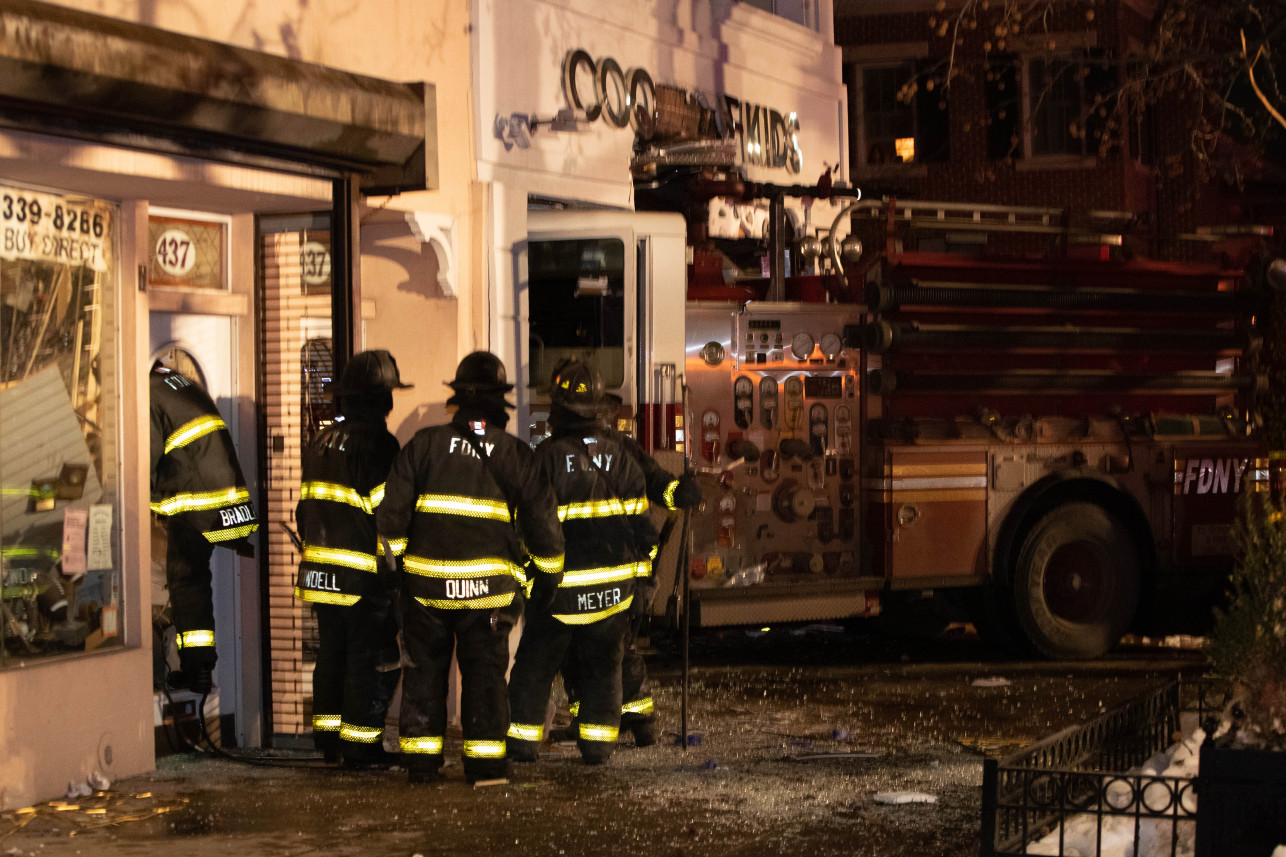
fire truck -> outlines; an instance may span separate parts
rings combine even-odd
[[[832,197],[836,216],[829,229],[791,223],[781,202],[824,195],[821,187],[736,187],[740,197],[766,199],[767,240],[717,242],[687,213],[535,210],[529,213],[525,319],[530,384],[520,402],[521,420],[533,443],[546,433],[547,379],[558,359],[575,355],[594,361],[623,402],[616,422],[668,469],[699,473],[706,501],[657,559],[653,614],[663,616],[686,575],[692,628],[831,621],[877,616],[885,605],[938,592],[956,597],[984,633],[1049,658],[1095,658],[1178,602],[1209,612],[1232,563],[1231,529],[1241,493],[1268,488],[1268,453],[1256,433],[1254,405],[1265,383],[1256,370],[1255,304],[1239,273],[1213,264],[1175,264],[1126,258],[1115,236],[1072,230],[1058,210]],[[1043,236],[1056,250],[1041,256],[998,253],[967,236],[1014,233]],[[865,228],[875,250],[859,255],[856,237]],[[734,244],[759,260],[745,265]]]

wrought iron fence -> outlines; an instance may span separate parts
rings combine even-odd
[[[1004,758],[984,761],[981,855],[985,857],[1038,854],[1064,856],[1071,841],[1093,841],[1096,854],[1101,852],[1105,838],[1132,837],[1134,853],[1178,853],[1181,832],[1194,829],[1196,818],[1194,778],[1139,772],[1141,764],[1174,744],[1184,713],[1194,714],[1199,723],[1226,703],[1227,688],[1212,681],[1175,681],[1079,726],[1071,727]]]

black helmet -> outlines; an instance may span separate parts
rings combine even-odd
[[[507,383],[505,367],[497,356],[487,351],[475,351],[462,359],[457,368],[455,378],[447,384],[457,393],[468,395],[506,393],[513,389],[513,385]]]
[[[348,360],[338,382],[331,387],[332,395],[336,397],[382,392],[388,392],[394,389],[404,389],[412,386],[401,381],[396,362],[388,350],[371,350],[357,353]]]
[[[561,362],[555,369],[551,379],[551,398],[553,402],[583,417],[594,417],[599,415],[603,409],[604,385],[600,372],[593,366],[577,358],[570,358]]]

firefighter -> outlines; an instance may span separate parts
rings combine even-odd
[[[584,763],[606,763],[617,741],[622,715],[622,662],[638,580],[650,577],[657,535],[648,515],[648,479],[640,460],[626,448],[621,435],[603,429],[600,419],[604,399],[603,382],[596,368],[577,359],[560,363],[551,380],[550,436],[535,451],[541,466],[554,485],[567,548],[564,578],[548,610],[534,605],[524,628],[511,674],[509,748],[512,759],[534,762],[543,736],[545,713],[553,679],[565,657],[569,659],[579,695],[575,737]],[[685,496],[696,487],[684,485]],[[652,714],[641,705],[639,715]]]
[[[389,587],[382,578],[375,515],[383,496],[385,480],[400,446],[385,424],[392,407],[392,391],[412,386],[402,382],[394,357],[385,349],[360,352],[349,359],[333,392],[339,417],[311,441],[303,458],[301,490],[295,517],[303,544],[295,596],[312,604],[318,623],[319,647],[313,675],[313,741],[328,760],[350,769],[375,769],[391,767],[397,757],[384,751],[382,741],[386,712],[400,676],[397,629]]]
[[[646,663],[636,643],[655,591],[655,575],[654,571],[635,580],[634,600],[631,606],[622,660],[622,687],[621,728],[631,731],[637,748],[651,746],[659,738],[653,698],[648,688]],[[611,423],[622,402],[619,396],[605,392],[601,414],[604,432],[618,439],[625,453],[637,461],[644,472],[648,501],[671,511],[698,506],[702,499],[700,488],[691,477],[676,477],[667,471],[629,436],[615,430]],[[552,739],[574,740],[576,736],[576,717],[579,711],[580,685],[575,659],[565,656],[561,669],[565,689],[569,699],[573,721],[569,728],[555,730]],[[649,555],[654,563],[659,546],[659,537],[650,519],[637,524],[642,543],[649,546]]]
[[[380,539],[407,540],[402,565],[403,644],[406,651],[399,727],[401,752],[412,783],[434,781],[443,762],[449,668],[453,649],[460,669],[464,776],[470,783],[507,777],[506,737],[509,715],[505,681],[511,628],[522,611],[522,587],[531,586],[532,600],[551,599],[560,579],[563,562],[563,539],[552,489],[540,474],[530,447],[504,431],[509,418],[505,394],[513,389],[499,358],[481,350],[468,355],[459,363],[447,404],[457,409],[449,423],[420,430],[396,457],[377,516]]]
[[[210,561],[215,546],[240,549],[259,524],[227,425],[210,397],[199,385],[181,373],[166,369],[157,362],[150,371],[150,396],[151,510],[164,521],[167,537],[166,574],[180,663],[180,676],[172,676],[170,684],[204,695],[212,689],[212,672],[217,660]]]

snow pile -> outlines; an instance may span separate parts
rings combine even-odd
[[[1027,853],[1034,855],[1061,855],[1067,857],[1190,857],[1194,854],[1196,797],[1191,787],[1180,787],[1178,795],[1172,795],[1173,782],[1146,779],[1152,777],[1195,778],[1198,772],[1200,747],[1206,736],[1199,727],[1181,742],[1155,755],[1125,777],[1104,776],[1103,799],[1111,810],[1132,814],[1103,816],[1101,836],[1095,815],[1083,814],[1073,816],[1043,838],[1028,845]],[[1142,807],[1134,806],[1137,802],[1131,782],[1141,776]],[[1181,804],[1187,816],[1175,823],[1176,804]],[[1135,809],[1143,813],[1138,819],[1138,847],[1135,851]]]

